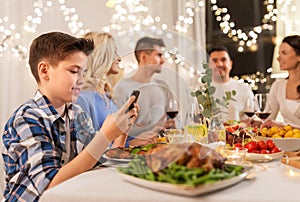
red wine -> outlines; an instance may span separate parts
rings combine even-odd
[[[169,117],[172,119],[176,117],[178,113],[178,111],[167,111],[166,113],[168,116]]]
[[[249,117],[252,117],[255,113],[256,112],[245,111],[244,114]]]
[[[271,113],[272,112],[257,112],[256,114],[259,118],[264,120],[264,119],[268,118]]]

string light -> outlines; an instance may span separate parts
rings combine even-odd
[[[242,53],[245,49],[249,49],[252,51],[256,51],[258,47],[257,42],[259,35],[265,30],[273,30],[273,24],[277,21],[277,17],[278,11],[274,5],[274,0],[264,0],[264,4],[266,11],[263,17],[261,25],[254,26],[252,30],[248,31],[244,31],[240,29],[235,28],[236,24],[232,19],[227,8],[225,7],[219,7],[216,0],[211,0],[211,10],[215,16],[215,19],[219,22],[219,26],[223,33],[233,40],[233,41],[238,43],[238,51]]]
[[[27,53],[27,48],[21,44],[20,40],[22,39],[22,35],[14,29],[16,28],[15,24],[8,24],[8,17],[4,16],[6,17],[0,18],[0,57],[4,57],[3,56],[4,51],[11,50],[18,59],[22,60],[28,58]],[[37,28],[42,22],[42,18],[44,13],[48,12],[50,8],[54,5],[53,1],[49,0],[36,0],[33,4],[33,9],[34,15],[27,15],[27,16],[23,24],[23,30],[28,33],[35,34]],[[81,36],[88,31],[83,28],[83,23],[79,21],[79,16],[76,12],[76,8],[68,8],[65,4],[65,0],[57,0],[61,10],[64,16],[65,21],[68,22],[68,27],[72,34]]]
[[[203,0],[187,0],[185,4],[185,6],[184,13],[178,16],[175,27],[175,30],[182,33],[187,33],[188,31],[189,26],[193,24],[193,18],[196,12],[200,12],[200,8],[205,6],[205,4]]]
[[[279,15],[280,16],[278,20],[278,21],[284,28],[286,36],[287,35],[299,34],[299,32],[297,32],[297,28],[298,30],[300,25],[300,21],[297,17],[297,7],[294,5],[296,4],[295,1],[297,0],[277,0],[277,3],[281,8]]]
[[[83,23],[80,21],[79,20],[79,16],[77,13],[75,8],[68,8],[65,4],[65,0],[59,0],[60,8],[64,16],[64,20],[68,23],[69,30],[70,30],[72,34],[79,36],[81,36],[89,30],[85,30],[83,27]]]
[[[160,28],[157,26],[160,21],[160,16],[153,17],[149,15],[149,11],[148,7],[144,4],[144,0],[108,0],[105,5],[110,8],[114,8],[115,12],[112,16],[109,26],[103,27],[103,31],[112,33],[113,32],[120,35],[129,31],[136,31],[141,30],[147,28],[158,29],[156,28]],[[167,29],[167,25],[163,24],[161,27],[163,29]]]

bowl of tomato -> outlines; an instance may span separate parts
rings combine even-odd
[[[276,144],[279,149],[280,147],[280,150],[287,151],[296,151],[300,150],[300,138],[265,138],[265,140],[271,140]]]
[[[260,140],[256,141],[252,140],[243,145],[237,145],[236,143],[235,147],[241,147],[241,146],[247,149],[246,160],[252,161],[263,162],[270,161],[274,159],[278,159],[278,158],[282,157],[284,152],[278,147],[274,141],[270,140]]]

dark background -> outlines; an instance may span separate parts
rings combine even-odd
[[[244,52],[237,52],[238,42],[235,42],[221,31],[219,28],[219,22],[217,22],[214,15],[211,11],[211,5],[210,1],[207,1],[206,24],[207,25],[206,32],[207,52],[213,45],[225,45],[229,50],[234,62],[232,71],[231,72],[231,76],[239,76],[247,74],[252,74],[258,71],[265,73],[268,68],[272,66],[272,63],[274,47],[275,46],[272,40],[275,36],[276,32],[275,31],[276,29],[275,24],[273,31],[268,31],[264,30],[258,37],[258,49],[255,53],[245,49]],[[262,23],[263,16],[266,12],[263,0],[220,0],[217,4],[219,8],[222,7],[226,7],[228,10],[228,12],[231,16],[231,21],[235,21],[235,29],[242,29],[244,32],[252,30],[254,26],[261,25]],[[276,5],[276,0],[274,4]]]

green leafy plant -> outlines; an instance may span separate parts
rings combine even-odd
[[[210,119],[212,117],[218,114],[223,112],[225,113],[226,112],[222,111],[221,107],[223,107],[227,108],[231,100],[236,101],[236,100],[232,97],[236,95],[236,91],[225,91],[225,96],[222,97],[222,99],[216,98],[214,96],[216,89],[212,84],[212,70],[205,61],[204,63],[203,61],[203,69],[205,70],[204,75],[201,79],[201,83],[204,85],[199,86],[195,91],[191,92],[192,96],[197,98],[198,105],[202,105],[202,115],[205,117]]]

